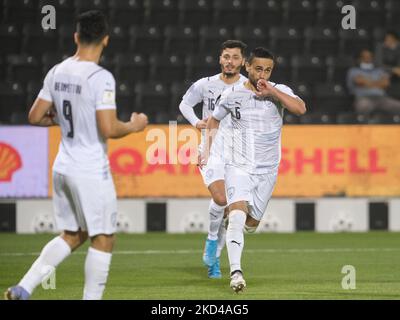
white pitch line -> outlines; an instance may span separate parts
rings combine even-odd
[[[318,253],[347,252],[391,252],[400,251],[400,248],[327,248],[323,249],[319,248],[291,248],[287,249],[249,249],[244,251],[247,253]],[[175,254],[197,254],[202,252],[204,250],[131,250],[127,251],[114,251],[113,255],[152,255]],[[40,252],[7,252],[3,253],[0,253],[0,256],[36,256],[40,254]],[[79,251],[74,254],[86,255],[86,251]]]

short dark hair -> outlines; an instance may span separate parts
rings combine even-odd
[[[251,64],[254,58],[265,58],[273,60],[275,63],[275,58],[273,54],[269,51],[266,49],[262,47],[258,47],[252,50],[248,59],[248,63]]]
[[[80,42],[84,44],[96,44],[100,43],[103,38],[109,34],[109,25],[106,17],[101,11],[95,10],[89,10],[91,11],[84,12],[78,15],[76,22],[76,32],[78,33]]]
[[[227,40],[221,44],[220,50],[220,54],[222,54],[223,50],[227,49],[228,48],[239,48],[241,52],[242,55],[245,56],[245,53],[247,46],[245,43],[239,40]]]

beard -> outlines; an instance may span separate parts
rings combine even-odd
[[[236,67],[238,68],[233,68],[229,71],[225,71],[224,72],[225,68],[222,68],[222,73],[225,77],[230,78],[231,78],[237,75],[240,71],[240,68],[242,67]]]

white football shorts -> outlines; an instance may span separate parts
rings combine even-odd
[[[204,184],[208,187],[214,182],[220,180],[224,180],[225,178],[225,163],[224,163],[222,158],[218,156],[216,156],[211,153],[207,163],[203,168],[199,168],[201,174],[203,179]]]
[[[250,216],[256,220],[261,221],[270,199],[277,180],[277,173],[257,174],[251,174],[237,167],[227,165],[225,169],[225,182],[228,206],[229,205],[239,201],[244,201],[248,202],[250,209]]]
[[[103,177],[79,177],[62,175],[53,171],[53,203],[55,215],[55,221],[58,229],[70,231],[78,231],[79,229],[87,231],[90,237],[100,234],[112,234],[116,232],[117,204],[116,193],[111,174],[109,172]]]

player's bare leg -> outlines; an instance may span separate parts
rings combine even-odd
[[[226,242],[230,267],[231,276],[230,287],[237,293],[243,291],[246,286],[241,266],[241,257],[244,245],[244,230],[249,211],[248,205],[246,201],[239,201],[230,205],[229,208],[228,225],[226,237]]]
[[[207,238],[203,255],[203,261],[208,268],[208,276],[211,278],[221,278],[220,263],[219,258],[225,242],[225,230],[221,227],[226,206],[225,185],[223,180],[217,180],[211,184],[208,188],[212,197],[209,208],[210,219],[208,235]]]
[[[100,234],[91,238],[91,246],[89,247],[85,262],[85,281],[83,297],[84,300],[97,300],[101,299],[104,291],[108,276],[112,256],[112,252],[115,240],[115,236],[113,235]]]
[[[29,270],[22,279],[19,284],[8,289],[5,293],[5,299],[10,300],[27,300],[33,292],[36,287],[64,260],[87,239],[87,233],[79,230],[80,231],[65,231],[45,245],[40,254]]]

